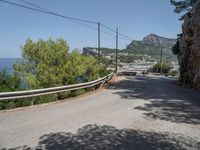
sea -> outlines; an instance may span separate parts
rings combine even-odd
[[[9,73],[12,73],[13,71],[13,64],[17,62],[18,59],[19,61],[19,58],[0,58],[0,70],[5,69],[7,69],[5,70]]]

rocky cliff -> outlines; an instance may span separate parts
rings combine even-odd
[[[161,45],[163,47],[168,48],[169,51],[176,42],[176,40],[174,39],[172,39],[164,37],[159,36],[155,34],[151,34],[147,35],[147,36],[143,38],[142,42],[144,43],[148,43],[156,46],[160,46]]]
[[[200,90],[200,0],[196,0],[196,2],[191,11],[187,13],[184,17],[184,22],[182,28],[182,34],[179,40],[179,49],[178,58],[180,66],[180,81],[184,83],[184,84],[197,89]]]
[[[171,49],[176,42],[176,39],[172,39],[159,36],[155,34],[149,34],[142,39],[144,40],[139,41],[135,41],[135,40],[130,43],[127,47],[127,51],[130,53],[138,54],[142,55],[146,55],[145,54],[150,56],[160,58],[160,52],[161,46],[163,49],[163,54],[164,58],[171,59],[173,59],[173,55],[171,51]]]

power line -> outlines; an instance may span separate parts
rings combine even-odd
[[[109,32],[108,32],[101,30],[102,33],[112,36],[116,36],[115,35]]]
[[[126,37],[125,38],[121,38],[123,39],[133,41],[133,39],[128,36],[125,35],[121,33],[118,34],[122,36],[122,37]],[[115,30],[110,27],[107,26],[103,24],[101,24],[103,27],[113,32],[117,32]]]
[[[34,7],[40,8],[38,9],[37,9],[30,7],[22,5],[15,3],[9,2],[4,0],[0,0],[0,1],[13,5],[24,8],[39,12],[49,14],[55,16],[61,17],[69,20],[78,24],[80,24],[86,27],[96,31],[97,30],[96,28],[86,24],[82,23],[83,21],[82,19],[78,19],[71,17],[61,15],[53,12],[41,7],[29,2],[23,0],[19,0],[25,3]],[[89,22],[85,20],[84,20],[84,22]]]
[[[28,2],[24,0],[18,0],[20,1],[34,7],[38,8],[42,10],[47,11],[51,13],[55,13],[49,10],[39,6],[30,2]],[[79,23],[94,30],[97,30],[97,28],[92,27],[88,25],[82,23],[74,20],[75,19],[69,19],[77,23]],[[108,35],[115,36],[115,35],[105,31],[101,30],[99,31],[101,32]]]
[[[34,7],[47,11],[53,13],[53,12],[44,8],[34,4],[26,1],[24,0],[18,0],[20,1]],[[114,34],[101,30],[99,30],[103,33],[111,36],[116,36]],[[116,31],[110,28],[103,24],[99,24],[102,26],[114,32],[116,32]],[[94,28],[92,28],[96,30],[98,29]],[[122,39],[127,40],[125,38]],[[84,25],[86,24],[81,24]],[[88,27],[87,24],[86,26]]]
[[[102,33],[115,37],[116,37],[116,35],[112,33],[101,30]],[[129,39],[122,37],[118,37],[121,39],[126,40],[131,40]],[[114,32],[115,31],[116,34],[116,31],[115,30],[112,31]],[[100,24],[103,26],[105,25]]]
[[[24,0],[18,0],[20,1],[34,7],[44,10],[49,12],[54,13],[54,12],[48,10],[37,5],[30,2],[28,2]],[[115,33],[116,31],[110,27],[107,26],[101,23],[101,27],[102,26],[107,29]],[[119,37],[122,39],[125,40],[131,40],[131,41],[133,40],[129,37],[123,34],[119,33],[119,35],[123,36],[124,37],[126,38]],[[115,35],[108,32],[104,31],[101,30],[101,32],[108,35],[115,36]]]
[[[121,33],[118,34],[130,40],[131,41],[133,41],[133,39],[128,36],[125,35]]]
[[[18,0],[20,1],[34,7],[47,11],[50,11],[46,9],[34,4],[30,2],[28,2],[24,0]]]
[[[101,24],[103,27],[113,32],[115,32],[117,31],[103,24]]]
[[[24,0],[18,0],[29,5],[37,8],[48,12],[51,13],[55,13],[49,10],[39,6],[30,2],[28,2]],[[68,18],[68,19],[78,24],[80,24],[86,27],[96,31],[98,29],[96,28],[91,26],[83,23],[79,21],[78,22],[76,18],[76,20],[72,17]],[[80,20],[79,18],[78,20]]]
[[[133,41],[133,40],[122,37],[118,37],[121,39],[128,41]],[[118,32],[118,34],[119,34],[119,33]]]
[[[66,19],[70,19],[83,22],[94,24],[97,24],[97,22],[91,21],[86,20],[72,17],[66,16],[56,13],[42,9],[35,8],[26,6],[16,3],[4,0],[0,0],[0,1],[8,4],[13,5],[24,8],[29,9],[34,11],[38,11],[39,12],[48,14],[61,17]]]
[[[116,37],[116,35],[112,33],[102,30],[100,30],[102,34],[103,33],[113,37]],[[132,40],[122,37],[120,37],[118,38],[128,41],[126,40],[132,41]],[[115,30],[115,32],[116,32],[116,31]]]
[[[23,8],[39,12],[51,15],[60,17],[70,20],[74,22],[82,25],[93,30],[97,31],[97,28],[91,26],[87,24],[84,23],[97,24],[98,26],[98,22],[92,21],[76,18],[63,15],[59,14],[44,8],[30,2],[28,2],[24,0],[18,0],[29,5],[33,7],[31,7],[27,6],[16,3],[11,2],[6,0],[0,0],[2,2],[12,5]],[[123,34],[119,33],[120,36],[123,36],[118,38],[125,40],[129,40],[131,41],[133,40],[129,37]],[[107,29],[113,32],[117,32],[115,30],[103,24],[100,25]],[[108,32],[101,30],[101,32],[108,35],[116,37],[115,36],[115,35],[109,32]],[[34,7],[36,8],[33,8]]]
[[[74,22],[82,25],[93,30],[97,31],[97,28],[91,26],[78,21],[72,20],[70,20]]]

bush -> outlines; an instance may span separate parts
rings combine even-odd
[[[7,69],[4,69],[0,71],[0,92],[4,92],[13,91],[19,90],[20,84],[20,79],[17,75],[16,77],[16,74],[10,74],[5,70]]]
[[[169,75],[174,76],[178,76],[179,75],[179,71],[177,70],[173,70],[169,72]]]
[[[162,64],[158,63],[156,64],[151,68],[148,70],[149,72],[160,73],[161,71],[161,65]],[[162,72],[165,73],[169,73],[170,69],[172,69],[172,68],[171,64],[164,62],[162,65]]]

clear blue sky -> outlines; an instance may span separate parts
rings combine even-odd
[[[59,13],[65,15],[88,20],[99,21],[109,26],[114,28],[118,27],[120,32],[127,35],[135,40],[140,40],[148,34],[153,33],[166,37],[172,38],[176,38],[176,35],[181,32],[181,22],[178,20],[179,16],[173,12],[173,6],[171,6],[169,0],[26,0],[45,8]],[[58,38],[62,38],[66,39],[71,49],[77,48],[80,49],[87,46],[97,46],[97,32],[75,23],[65,19],[20,8],[0,2],[0,57],[21,57],[21,52],[20,45],[23,45],[27,38],[37,40],[41,38],[46,39],[50,37],[54,39]],[[115,38],[111,36],[102,33],[101,40],[101,46],[113,48],[115,47]],[[126,44],[130,44],[130,41],[120,40],[119,45],[120,48],[125,48]],[[6,0],[17,3],[24,4],[18,0]]]

